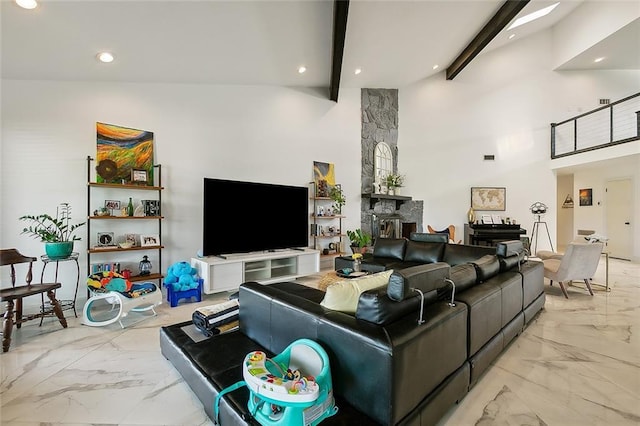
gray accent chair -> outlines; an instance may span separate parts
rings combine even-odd
[[[583,280],[590,294],[593,295],[590,280],[596,272],[603,249],[604,244],[600,242],[592,243],[579,243],[573,242],[569,244],[565,253],[561,259],[554,258],[550,258],[543,260],[544,266],[544,276],[550,280],[550,284],[553,285],[553,281],[557,281],[565,297],[568,298],[568,293],[564,283],[570,283],[575,280]]]

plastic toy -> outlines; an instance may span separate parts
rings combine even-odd
[[[325,419],[337,413],[338,409],[335,405],[328,356],[320,345],[310,339],[302,339],[292,342],[281,354],[269,359],[264,352],[256,351],[247,354],[243,363],[243,380],[221,391],[214,402],[214,415],[217,423],[219,400],[225,394],[246,384],[250,391],[248,407],[255,419],[263,426],[291,426],[306,425],[315,426]]]

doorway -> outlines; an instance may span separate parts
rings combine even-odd
[[[608,239],[607,246],[610,256],[625,260],[630,260],[632,256],[633,246],[633,224],[631,220],[633,216],[633,194],[632,181],[629,177],[624,179],[612,180],[607,182],[605,190],[606,194],[606,206],[605,210],[606,218],[606,229]]]

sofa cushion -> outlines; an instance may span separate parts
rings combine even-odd
[[[456,293],[461,292],[475,285],[477,281],[477,275],[476,268],[471,264],[460,264],[462,265],[457,265],[451,268],[450,273],[450,278],[455,284]],[[450,290],[448,293],[450,294]]]
[[[442,261],[449,264],[451,266],[472,262],[484,255],[495,254],[495,247],[477,246],[458,244],[448,244],[445,246],[444,255]]]
[[[409,297],[415,296],[414,288],[426,293],[433,291],[446,285],[444,278],[449,278],[450,266],[445,263],[434,263],[421,265],[403,269],[395,272],[390,276],[387,291],[388,297],[395,301],[401,301]]]
[[[513,256],[509,257],[499,257],[500,268],[500,272],[502,272],[510,270],[514,268],[518,269],[519,267],[520,262],[521,258],[517,256]]]
[[[436,242],[449,243],[449,235],[444,233],[424,233],[412,232],[409,237],[409,241],[432,242]]]
[[[493,255],[486,255],[472,262],[471,262],[476,269],[477,277],[477,282],[484,282],[496,275],[500,272],[500,264],[497,256]]]
[[[418,315],[420,308],[420,298],[418,293],[414,292],[413,297],[409,297],[400,302],[394,301],[389,298],[387,292],[387,288],[379,287],[380,288],[365,291],[360,296],[355,316],[358,320],[362,320],[379,325],[384,326],[399,320],[412,312]],[[427,306],[437,301],[437,293],[434,291],[425,294],[424,301],[424,305]]]
[[[427,263],[435,263],[441,261],[446,243],[438,242],[422,242],[409,240],[406,244],[406,249],[404,259],[404,261],[410,262]]]
[[[404,258],[406,243],[407,240],[403,238],[399,239],[391,238],[377,238],[374,247],[373,252],[374,258],[389,258],[399,260],[403,260]]]
[[[327,289],[324,297],[320,304],[326,308],[352,314],[356,312],[360,295],[364,291],[380,287],[387,286],[388,282],[393,270],[385,271],[365,276],[360,278],[348,279],[331,284]]]
[[[518,240],[512,240],[510,241],[506,241],[497,243],[496,248],[496,255],[503,257],[510,257],[515,256],[522,257],[524,251],[524,247],[522,241]]]

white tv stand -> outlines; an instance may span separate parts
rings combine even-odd
[[[213,256],[191,259],[191,265],[198,270],[199,276],[204,280],[203,287],[204,294],[211,294],[219,292],[236,290],[245,281],[255,281],[265,284],[292,279],[319,272],[320,254],[318,250],[309,249],[293,250],[228,255],[224,258]]]

